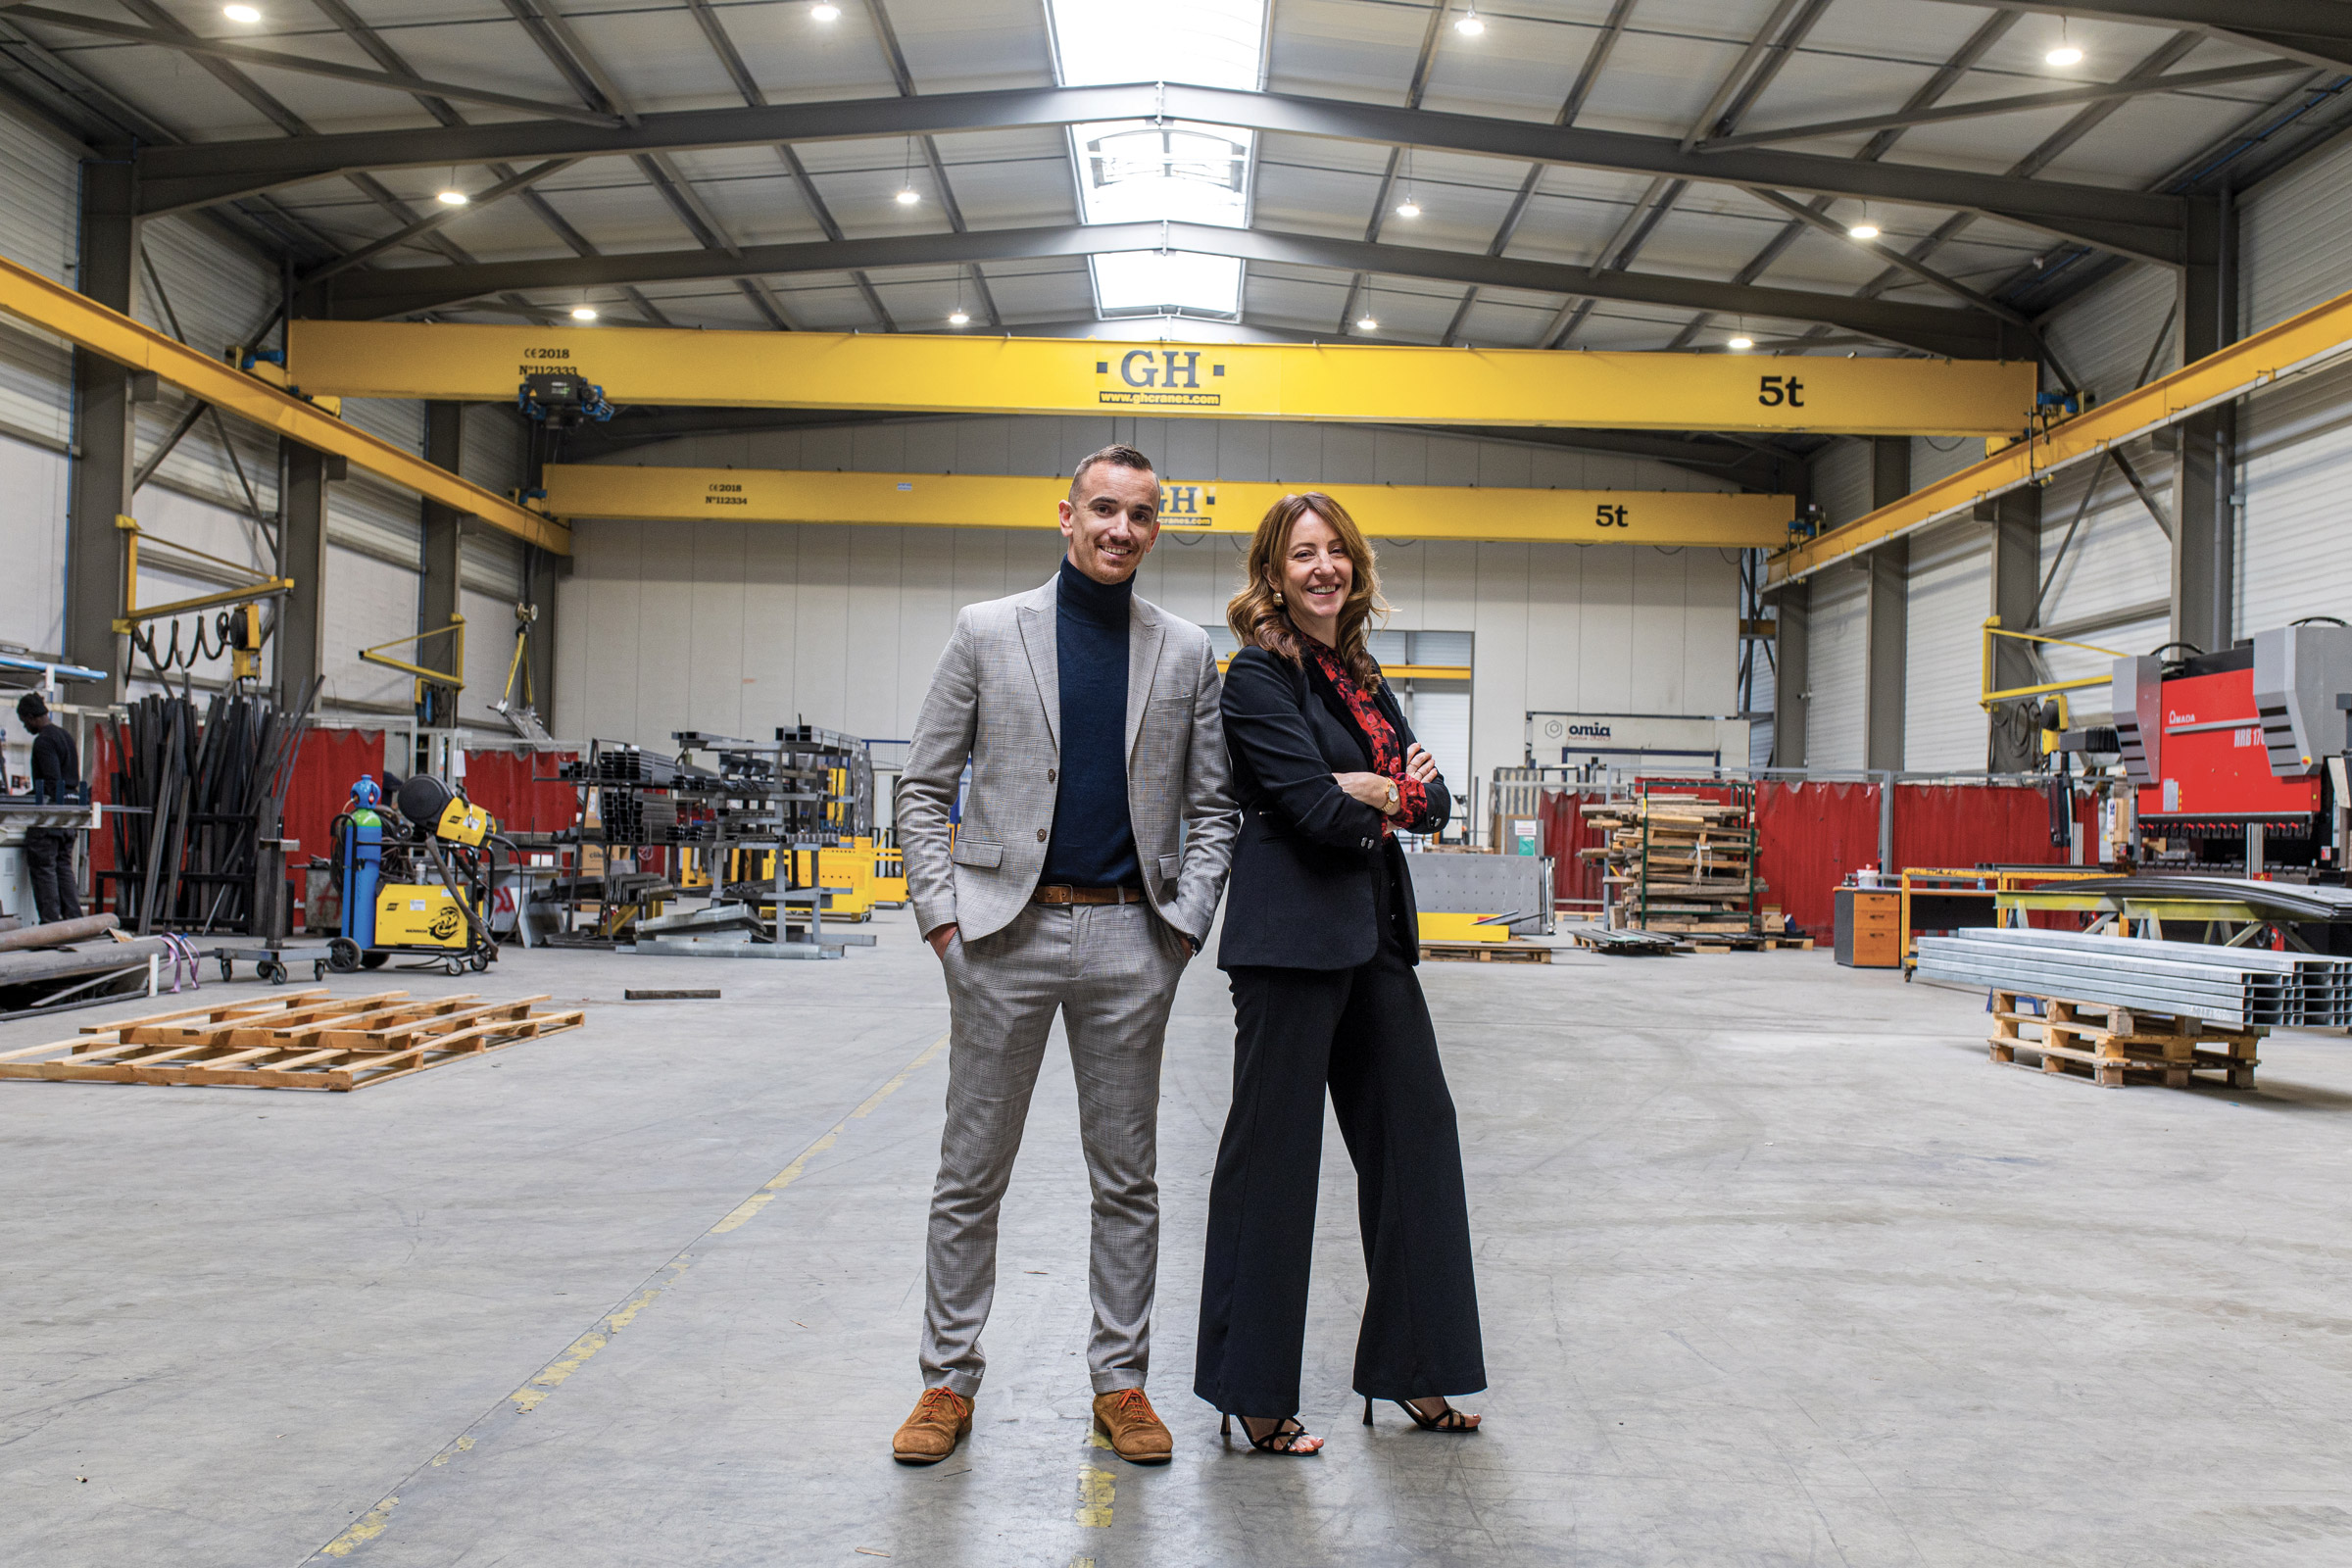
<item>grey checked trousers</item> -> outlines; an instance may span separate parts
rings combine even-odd
[[[986,1370],[979,1341],[995,1292],[1000,1206],[1009,1181],[1054,1015],[1061,1011],[1076,1081],[1081,1137],[1092,1192],[1090,1289],[1094,1317],[1087,1363],[1096,1394],[1145,1385],[1157,1258],[1156,1117],[1165,1024],[1186,958],[1182,940],[1141,903],[1122,906],[1029,906],[1004,930],[968,943],[953,939],[942,960],[951,1006],[951,1060],[940,1167],[930,1211],[926,1256],[927,1299],[920,1362],[924,1384],[974,1396]]]

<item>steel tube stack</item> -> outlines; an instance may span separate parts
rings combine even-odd
[[[2230,1027],[2352,1027],[2352,958],[2264,952],[2180,942],[2130,939],[2034,930],[1988,929],[1918,940],[1917,972],[1925,977],[2023,994],[2193,1016]]]

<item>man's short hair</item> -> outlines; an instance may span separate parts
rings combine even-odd
[[[1081,460],[1074,470],[1068,499],[1074,504],[1078,502],[1081,485],[1092,466],[1102,464],[1149,472],[1155,472],[1154,466],[1149,458],[1134,447],[1122,444],[1114,444],[1098,450]]]
[[[21,721],[29,723],[33,719],[46,716],[49,710],[45,702],[37,691],[29,691],[20,698],[16,710]]]

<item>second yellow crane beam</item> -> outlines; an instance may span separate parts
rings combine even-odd
[[[304,399],[284,392],[25,268],[0,258],[0,312],[63,338],[81,349],[177,386],[211,406],[386,479],[553,553],[569,554],[568,533],[562,525],[348,423]]]
[[[601,387],[614,405],[803,408],[966,414],[1070,414],[1673,430],[1811,431],[1875,435],[2011,436],[2024,430],[2037,391],[2037,368],[2022,362],[1280,344],[1212,345],[1006,337],[607,329],[553,326],[296,320],[291,326],[290,374],[310,394],[511,403],[524,374],[562,369]]]
[[[564,518],[627,518],[667,521],[714,518],[784,523],[844,523],[1054,529],[1068,483],[1064,478],[569,465],[551,465],[543,471],[548,509]],[[1328,486],[1369,535],[1391,538],[1770,548],[1785,543],[1795,504],[1788,495],[1360,485]],[[1171,478],[1162,485],[1162,531],[1248,536],[1272,503],[1287,493],[1322,486]]]

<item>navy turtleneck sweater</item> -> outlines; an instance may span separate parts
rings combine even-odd
[[[1083,887],[1142,886],[1142,877],[1128,804],[1125,742],[1132,582],[1104,585],[1085,575],[1064,559],[1058,575],[1056,640],[1060,714],[1059,762],[1053,829],[1040,883]]]

